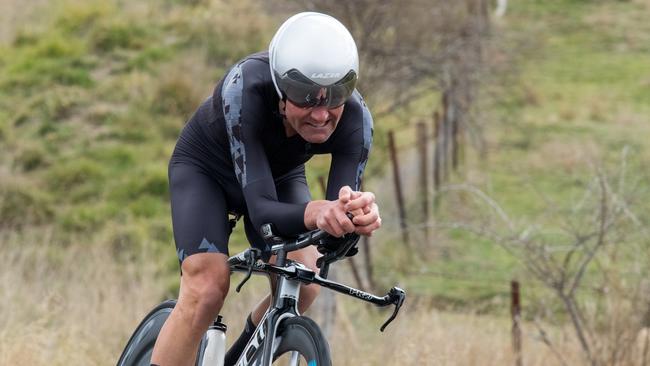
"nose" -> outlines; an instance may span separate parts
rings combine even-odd
[[[317,107],[314,107],[311,112],[311,118],[316,121],[319,122],[324,122],[328,119],[329,115],[329,111],[327,107],[325,106],[321,106]]]

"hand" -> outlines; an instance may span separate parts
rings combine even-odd
[[[345,204],[350,201],[350,198],[354,196],[354,193],[349,186],[343,186],[339,192],[339,199],[334,201],[327,201],[320,209],[316,218],[316,226],[320,229],[325,231],[331,235],[339,238],[345,234],[355,232],[355,226],[346,214]]]
[[[360,235],[371,236],[373,232],[381,226],[381,220],[377,204],[375,202],[375,195],[371,192],[352,192],[349,199],[345,205],[345,210],[352,213],[354,217],[352,221],[355,226],[354,232]]]

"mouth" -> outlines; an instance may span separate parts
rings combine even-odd
[[[330,120],[329,119],[324,122],[325,123],[320,123],[320,124],[316,122],[312,121],[306,122],[306,124],[314,128],[321,128],[325,127],[329,124]]]

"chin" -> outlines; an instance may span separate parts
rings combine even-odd
[[[328,140],[334,131],[335,130],[327,128],[319,129],[305,128],[300,131],[301,137],[306,141],[310,143],[323,143]]]
[[[320,134],[307,134],[302,136],[304,140],[310,143],[317,143],[315,144],[323,143],[327,141],[331,135],[331,133],[322,133]]]

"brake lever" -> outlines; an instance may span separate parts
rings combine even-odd
[[[257,261],[261,256],[261,250],[257,248],[250,248],[246,256],[247,263],[248,269],[247,274],[237,287],[235,292],[239,293],[244,284],[249,280],[252,274],[253,268]]]
[[[388,296],[391,301],[395,306],[394,312],[388,320],[381,326],[380,331],[383,332],[386,327],[395,319],[399,311],[405,300],[405,291],[402,289],[397,287],[393,287],[389,292]]]

